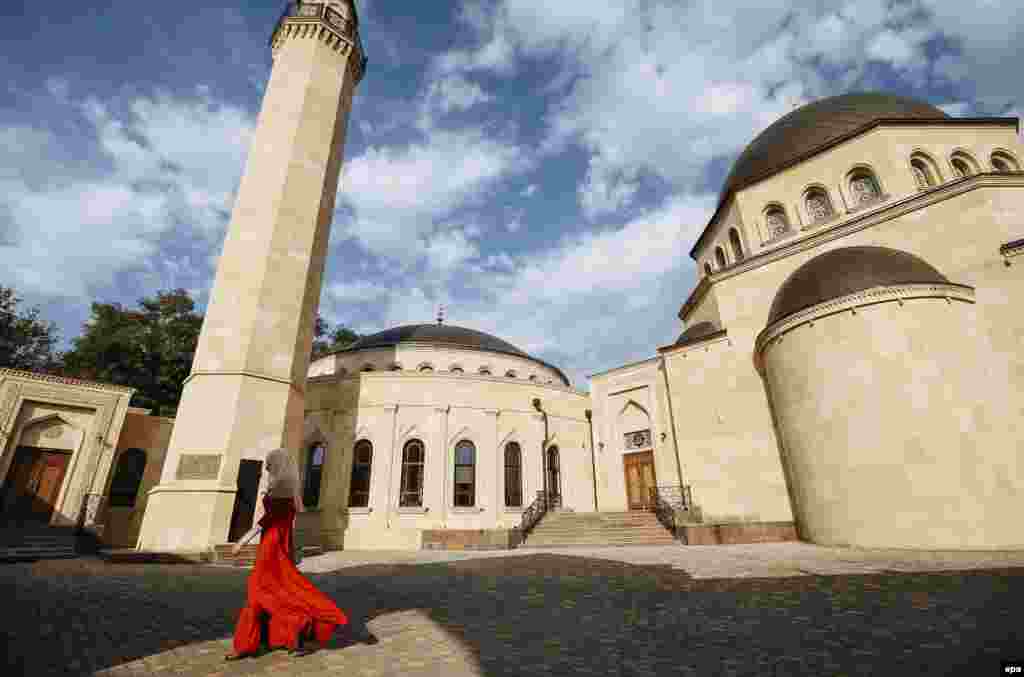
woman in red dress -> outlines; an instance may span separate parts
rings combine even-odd
[[[297,511],[303,509],[299,496],[299,477],[295,461],[287,451],[279,448],[267,453],[265,468],[268,475],[268,487],[263,499],[265,513],[256,526],[234,546],[235,553],[258,533],[262,533],[254,569],[248,580],[247,606],[241,611],[234,635],[234,653],[226,656],[227,661],[258,653],[261,642],[261,626],[265,623],[265,641],[270,649],[286,646],[294,654],[302,650],[303,640],[315,638],[320,644],[328,642],[336,627],[348,624],[348,617],[331,600],[298,571],[292,559],[293,547],[293,525]]]

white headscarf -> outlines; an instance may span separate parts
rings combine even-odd
[[[293,498],[298,512],[302,510],[302,502],[300,496],[300,479],[297,464],[293,455],[283,448],[276,448],[267,453],[264,466],[268,475],[267,494],[273,498]]]

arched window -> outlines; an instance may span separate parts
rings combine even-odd
[[[458,443],[455,448],[454,489],[454,506],[459,507],[471,507],[475,505],[475,448],[471,441],[463,440]]]
[[[848,183],[849,192],[851,196],[852,202],[855,207],[867,205],[879,201],[882,196],[881,190],[875,175],[869,170],[865,168],[858,168],[850,173]]]
[[[109,505],[113,507],[134,507],[143,476],[146,464],[146,454],[143,450],[136,448],[130,448],[121,453],[110,487]]]
[[[372,364],[366,364],[362,367],[361,371],[364,372],[370,372],[374,371],[374,368]]]
[[[454,373],[464,373],[464,371],[462,367],[458,365],[453,365],[449,367],[449,372]]]
[[[826,191],[819,187],[814,187],[807,191],[804,198],[804,203],[806,211],[810,219],[811,223],[820,223],[830,220],[834,215],[834,210],[829,197]]]
[[[489,376],[492,375],[491,369],[487,366],[482,366],[478,369],[478,373],[481,375],[485,375]]]
[[[724,249],[720,246],[717,246],[715,250],[715,258],[719,269],[723,269],[728,265],[727,260]]]
[[[399,362],[394,362],[389,365],[388,369],[391,371],[400,371],[402,370],[402,366]]]
[[[911,157],[911,165],[917,187],[923,189],[937,185],[940,181],[939,173],[933,160],[928,156],[921,152],[916,152]]]
[[[510,369],[511,370],[506,370],[505,377],[510,378],[516,378],[517,376],[516,372],[515,371]]]
[[[764,215],[765,221],[770,238],[772,239],[784,236],[790,229],[789,221],[785,211],[780,205],[772,205],[765,209]]]
[[[745,257],[740,236],[736,228],[731,228],[729,231],[729,239],[732,250],[734,260],[738,262],[742,261]]]
[[[320,442],[309,446],[308,451],[305,482],[303,497],[303,504],[308,508],[314,508],[319,504],[323,465],[325,456],[326,446]]]
[[[561,505],[560,460],[559,450],[557,446],[550,446],[547,451],[547,485],[546,490],[552,501],[553,505],[557,506]]]
[[[1008,153],[1004,151],[994,151],[991,156],[991,163],[994,170],[1000,173],[1006,173],[1020,171],[1019,165],[1016,160]]]
[[[704,270],[706,275],[709,276],[711,275],[713,271],[710,262],[705,261],[704,266]]]
[[[433,372],[434,370],[433,366],[429,363],[425,363],[418,366],[418,371],[422,373],[426,373]]]
[[[532,382],[536,382],[537,381],[537,377],[536,374],[530,374],[530,377],[529,375],[528,380]]]
[[[504,454],[505,482],[505,506],[510,507],[522,507],[522,458],[520,446],[517,442],[510,442],[506,445]]]
[[[369,507],[370,485],[372,465],[372,444],[367,440],[359,440],[354,447],[350,489],[349,507]]]
[[[977,164],[970,155],[962,151],[957,151],[951,156],[950,163],[953,169],[955,175],[959,178],[964,178],[978,173]]]
[[[415,439],[407,441],[403,449],[400,496],[399,507],[422,507],[425,449],[421,440]]]

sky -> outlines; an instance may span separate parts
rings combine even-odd
[[[1019,0],[794,0],[560,0],[554,3],[535,0],[357,0],[369,68],[355,95],[320,305],[325,320],[368,333],[407,323],[432,322],[441,303],[450,323],[492,333],[565,370],[577,388],[588,390],[587,375],[652,356],[683,330],[676,314],[697,281],[689,251],[714,209],[722,181],[738,153],[757,133],[799,104],[850,91],[880,90],[924,99],[955,115],[1019,115],[1024,97],[1024,9]],[[284,4],[276,0],[72,1],[3,0],[0,17],[0,284],[11,286],[59,327],[62,349],[80,332],[94,300],[128,305],[164,289],[186,288],[204,310],[271,62],[267,41]]]

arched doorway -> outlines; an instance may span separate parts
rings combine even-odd
[[[561,480],[559,459],[560,457],[558,446],[550,446],[547,451],[547,485],[546,489],[551,507],[560,507],[562,503]]]

